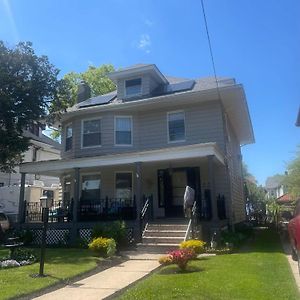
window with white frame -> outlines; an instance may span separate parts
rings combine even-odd
[[[87,175],[83,175],[82,178],[82,185],[81,200],[85,201],[94,200],[98,200],[100,199],[101,191],[101,181],[100,174],[91,174]]]
[[[135,78],[137,79],[133,79],[127,80],[125,82],[125,90],[126,96],[131,96],[140,95],[142,91],[142,79],[140,78]]]
[[[174,112],[168,113],[168,136],[169,142],[184,141],[185,139],[185,118],[183,110],[178,112]]]
[[[115,174],[115,178],[116,198],[125,199],[131,199],[132,195],[132,173],[130,172],[120,172]]]
[[[89,147],[100,146],[101,144],[101,119],[95,119],[91,120],[87,120],[83,121],[83,125],[82,143],[82,147]]]
[[[65,146],[65,150],[67,151],[71,149],[72,149],[72,138],[73,134],[72,125],[67,125],[66,128],[66,133]]]
[[[132,118],[127,116],[121,116],[119,117],[115,117],[115,144],[118,145],[132,145]]]

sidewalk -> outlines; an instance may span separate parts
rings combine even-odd
[[[105,298],[110,296],[124,288],[149,274],[154,270],[159,267],[158,259],[160,255],[156,254],[146,254],[134,252],[128,252],[123,254],[128,256],[129,260],[116,266],[110,268],[57,290],[32,299],[45,300],[61,300],[65,299],[80,300],[84,299],[95,300],[105,299]]]
[[[290,266],[292,272],[295,279],[295,281],[299,291],[300,293],[300,276],[298,268],[298,263],[292,259],[291,252],[291,247],[287,238],[288,237],[282,237],[281,235],[281,240],[283,248]]]

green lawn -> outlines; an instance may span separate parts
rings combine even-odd
[[[251,243],[246,251],[235,254],[227,255],[222,255],[194,261],[189,263],[188,272],[184,273],[180,272],[177,266],[172,265],[163,268],[153,275],[138,284],[129,290],[118,299],[184,299],[227,300],[284,300],[295,300],[300,299],[300,296],[297,289],[286,258],[282,252],[276,232],[268,230],[258,230],[255,241]]]
[[[7,299],[18,296],[34,292],[63,280],[73,277],[96,267],[100,259],[93,256],[93,255],[89,250],[83,249],[62,249],[47,249],[45,267],[45,273],[50,275],[44,278],[33,278],[29,276],[39,272],[39,262],[32,265],[18,268],[0,269],[0,299]],[[1,249],[0,248],[0,258],[8,254],[7,250]],[[38,255],[39,253],[39,249],[33,249]]]

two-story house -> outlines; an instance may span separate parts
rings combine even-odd
[[[62,159],[45,162],[29,163],[21,165],[24,183],[26,174],[34,173],[60,176],[64,193],[64,201],[72,203],[71,208],[73,212],[72,222],[78,224],[85,221],[98,221],[119,218],[135,220],[139,218],[147,197],[152,199],[152,215],[153,219],[172,218],[183,218],[183,195],[187,185],[194,189],[199,221],[209,227],[240,223],[245,220],[245,204],[243,196],[242,161],[240,146],[255,142],[243,85],[236,83],[233,78],[218,78],[218,85],[213,77],[193,80],[164,76],[155,64],[140,64],[114,72],[108,75],[116,84],[116,91],[105,95],[89,98],[89,88],[84,84],[79,89],[78,103],[68,110],[61,119],[62,137]],[[21,200],[25,198],[20,194]]]

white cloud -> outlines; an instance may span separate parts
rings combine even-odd
[[[150,21],[152,20],[146,19],[145,18],[144,22],[146,26],[151,27],[154,25],[154,22]]]
[[[146,52],[146,53],[150,53],[151,40],[149,34],[142,34],[140,37],[138,44],[138,48]]]

